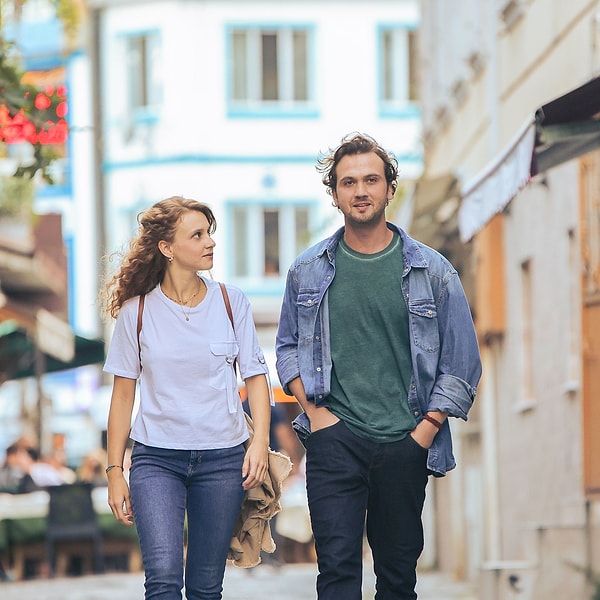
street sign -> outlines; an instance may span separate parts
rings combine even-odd
[[[71,328],[68,324],[44,309],[38,309],[36,316],[37,325],[36,328],[36,342],[40,350],[45,353],[64,362],[68,362],[72,361],[75,355],[75,337]]]

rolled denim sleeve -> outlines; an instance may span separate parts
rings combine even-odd
[[[436,381],[432,393],[428,409],[431,411],[437,411],[446,413],[450,416],[461,418],[466,421],[468,413],[474,401],[475,397],[476,389],[472,387],[465,381],[452,375],[446,374],[441,374]]]
[[[482,369],[478,343],[469,305],[457,273],[453,271],[447,274],[446,281],[441,290],[441,296],[438,300],[438,323],[440,334],[440,351],[437,376],[429,399],[428,410],[444,412],[451,416],[467,420],[467,415],[474,401]]]

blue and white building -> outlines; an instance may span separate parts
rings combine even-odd
[[[218,222],[214,276],[242,287],[250,297],[259,323],[275,324],[287,267],[299,251],[340,223],[314,167],[318,153],[338,144],[344,134],[354,131],[368,132],[398,155],[402,176],[412,181],[421,173],[421,135],[414,39],[418,24],[417,2],[380,0],[368,3],[331,1],[282,2],[225,0],[181,1],[97,1],[91,3],[95,8],[100,86],[102,169],[108,247],[114,249],[131,236],[138,212],[163,197],[179,194],[206,202],[214,209]]]

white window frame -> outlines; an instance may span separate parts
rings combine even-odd
[[[314,113],[314,106],[312,54],[313,35],[311,27],[298,25],[266,26],[231,25],[228,29],[227,36],[230,59],[229,88],[228,97],[230,116],[244,115],[257,111],[263,116],[271,110],[275,116],[285,110],[285,116],[304,116],[307,112]],[[266,34],[276,35],[277,45],[277,99],[264,99],[262,87],[263,70],[262,37]],[[304,59],[306,98],[296,98],[295,77],[294,35],[299,32],[304,33],[306,42],[305,55]],[[245,81],[245,97],[235,97],[239,93],[235,89],[236,69],[244,68],[244,74],[240,79]],[[235,34],[243,34],[245,38],[244,57],[236,56],[233,40]],[[238,65],[240,60],[244,62],[243,66]]]
[[[127,97],[127,109],[130,117],[134,123],[151,122],[156,120],[160,106],[163,100],[162,67],[162,57],[160,35],[157,30],[132,32],[124,37],[124,57]],[[144,62],[142,81],[135,83],[134,78],[138,77],[139,71],[134,63],[138,60],[133,54],[135,51],[134,42],[145,38],[145,53],[141,58]],[[145,103],[137,103],[135,96],[141,91],[140,95],[145,97]],[[134,86],[140,89],[133,90]]]
[[[380,66],[380,106],[383,114],[397,115],[406,112],[410,113],[418,110],[421,91],[418,83],[415,97],[411,97],[411,77],[417,74],[411,75],[411,63],[416,66],[418,60],[411,60],[409,39],[411,35],[417,35],[416,28],[406,24],[384,25],[379,28]],[[389,35],[390,47],[386,46],[385,40]]]
[[[308,218],[307,229],[307,238],[309,238],[312,227],[313,204],[311,202],[271,203],[246,201],[229,203],[228,209],[231,215],[229,219],[231,231],[229,236],[234,246],[231,255],[230,270],[232,278],[238,281],[250,281],[258,284],[262,281],[269,280],[282,281],[285,277],[289,266],[296,257],[300,250],[306,248],[310,239],[300,240],[296,238],[297,210],[306,210]],[[265,272],[265,245],[264,212],[270,210],[277,211],[279,219],[278,272],[271,274]],[[243,209],[245,213],[245,248],[239,248],[235,227],[234,210]],[[238,273],[235,262],[240,251],[245,255],[248,269],[246,273]],[[294,236],[294,242],[290,244],[290,235]]]

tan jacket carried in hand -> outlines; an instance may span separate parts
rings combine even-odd
[[[260,550],[270,553],[275,552],[275,544],[271,534],[270,519],[279,512],[281,508],[280,501],[283,481],[287,478],[292,468],[292,463],[290,458],[278,452],[268,449],[268,473],[265,482],[261,485],[247,491],[243,502],[229,550],[228,559],[232,560],[235,566],[246,568],[253,567],[261,563]],[[250,434],[247,444],[251,443],[253,435],[252,420],[246,414],[248,427]]]

